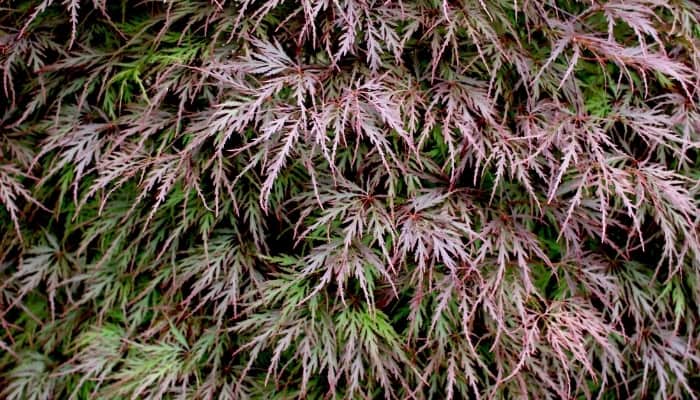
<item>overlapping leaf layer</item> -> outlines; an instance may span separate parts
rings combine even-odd
[[[284,1],[168,0],[7,0],[0,2],[0,394],[5,399],[248,399],[327,398],[448,399],[696,398],[700,382],[700,152],[700,5],[692,0],[319,0]]]

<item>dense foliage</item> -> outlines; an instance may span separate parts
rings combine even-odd
[[[697,398],[700,381],[700,8],[695,0],[303,0],[299,2],[200,0],[1,0],[0,7],[0,397],[5,399],[322,398],[450,399],[455,398]]]

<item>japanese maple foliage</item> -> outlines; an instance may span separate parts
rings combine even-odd
[[[284,1],[179,0],[3,0],[0,9],[0,397],[8,399],[286,399],[290,398],[427,399],[560,399],[697,398],[700,385],[700,6],[695,0],[319,0]]]

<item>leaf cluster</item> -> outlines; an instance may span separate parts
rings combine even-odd
[[[140,0],[3,0],[0,9],[0,397],[10,399],[254,399],[329,398],[442,399],[697,398],[700,374],[700,6],[694,0],[419,0],[415,1],[335,0]]]

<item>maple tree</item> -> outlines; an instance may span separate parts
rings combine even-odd
[[[697,398],[700,376],[700,7],[694,0],[419,0],[415,1],[141,0],[3,0],[0,11],[0,396],[7,399],[102,398],[117,399],[376,398],[397,399],[520,398]]]

